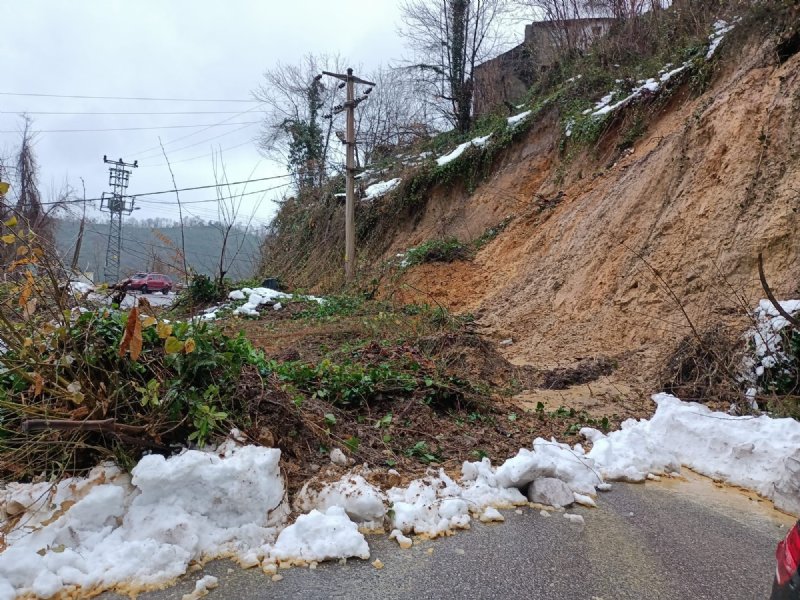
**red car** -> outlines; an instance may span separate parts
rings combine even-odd
[[[160,291],[164,294],[168,294],[173,289],[173,282],[168,276],[157,273],[138,273],[122,282],[122,288],[124,291],[137,290],[144,294]]]
[[[797,522],[783,541],[779,543],[776,552],[777,566],[771,600],[800,600],[800,521]]]

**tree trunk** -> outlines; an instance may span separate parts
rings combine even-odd
[[[467,31],[469,18],[470,0],[450,0],[452,25],[452,40],[450,46],[450,58],[451,64],[450,83],[451,93],[455,110],[455,120],[457,129],[462,132],[467,132],[471,126],[472,84],[467,79],[466,67],[467,57]]]

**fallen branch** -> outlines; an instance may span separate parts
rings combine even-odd
[[[100,420],[60,420],[38,419],[30,419],[21,423],[21,431],[28,432],[46,430],[73,431],[97,431],[117,434],[139,434],[146,430],[146,426],[134,426],[122,424],[118,424],[114,418]]]
[[[766,280],[763,264],[763,257],[761,252],[758,253],[758,262],[759,276],[762,287],[767,297],[778,313],[790,323],[796,329],[800,330],[800,320],[799,320],[791,315],[783,308],[774,295]]]

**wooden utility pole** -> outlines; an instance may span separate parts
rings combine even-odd
[[[346,88],[346,100],[344,104],[335,107],[330,115],[325,116],[331,118],[340,112],[346,111],[346,132],[345,136],[346,152],[346,193],[345,216],[345,275],[348,282],[353,280],[355,273],[355,236],[354,215],[355,197],[354,199],[355,155],[356,140],[355,129],[355,109],[358,104],[367,98],[375,84],[354,76],[352,68],[348,68],[346,74],[339,74],[323,71],[323,74],[343,81]],[[360,98],[355,97],[355,83],[370,86]]]
[[[83,212],[79,227],[79,231],[72,259],[71,268],[72,276],[78,272],[80,253],[84,234],[86,214],[86,197],[85,182],[81,176],[81,180],[83,188]]]

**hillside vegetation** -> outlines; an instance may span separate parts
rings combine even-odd
[[[139,271],[153,271],[176,275],[182,271],[182,262],[179,255],[181,244],[180,226],[174,223],[160,224],[156,227],[131,219],[126,219],[123,230],[123,251],[119,272],[123,276]],[[218,272],[223,236],[221,229],[211,224],[190,223],[184,226],[185,247],[187,262],[196,273],[212,276]],[[251,231],[233,228],[226,253],[225,264],[228,268],[228,277],[237,280],[252,277],[256,267],[261,239]],[[95,274],[95,282],[103,281],[105,258],[108,239],[108,223],[103,221],[87,222],[78,265],[83,271]],[[57,248],[67,264],[71,262],[79,230],[79,219],[55,219],[54,224],[55,240]]]
[[[584,56],[568,58],[538,81],[515,120],[501,114],[481,120],[468,134],[446,133],[418,147],[399,149],[393,159],[370,167],[361,179],[363,186],[399,178],[390,193],[358,202],[356,213],[360,275],[356,285],[371,294],[403,301],[435,302],[453,311],[475,314],[480,332],[492,340],[513,340],[502,351],[512,362],[551,368],[573,366],[586,357],[609,357],[621,366],[616,379],[648,391],[677,377],[664,366],[684,338],[701,338],[704,331],[716,327],[729,348],[737,345],[763,292],[758,276],[757,255],[764,252],[768,277],[779,298],[798,294],[798,138],[798,5],[790,2],[704,3],[703,10],[691,14],[669,11],[653,25],[643,15],[635,49],[625,39],[629,32],[615,29]],[[286,199],[263,246],[261,272],[279,275],[298,286],[324,291],[342,287],[343,209],[333,194],[342,183],[333,181],[328,193]],[[462,153],[451,161],[440,159],[455,149]],[[731,396],[705,388],[720,400]]]

